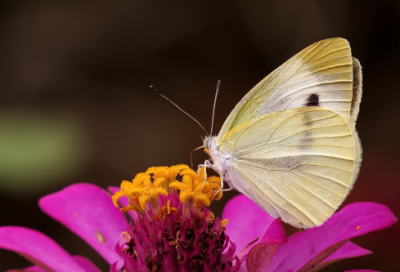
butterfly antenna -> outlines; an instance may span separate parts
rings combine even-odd
[[[212,116],[211,130],[209,136],[213,136],[212,135],[214,124],[214,119],[215,115],[216,103],[219,91],[220,90],[221,80],[218,80],[217,83],[216,92],[214,100]]]
[[[157,94],[169,102],[179,110],[189,117],[194,121],[203,129],[207,136],[208,134],[208,133],[204,127],[203,127],[199,121],[198,121],[188,113],[181,108],[175,103],[167,97],[161,93],[152,85],[150,85],[150,89]]]

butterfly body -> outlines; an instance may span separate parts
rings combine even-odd
[[[338,38],[321,41],[308,47],[293,57],[265,78],[257,85],[238,103],[225,122],[218,136],[207,138],[204,143],[206,151],[210,154],[215,168],[223,177],[230,187],[246,195],[273,217],[281,217],[283,221],[300,228],[306,228],[320,225],[333,214],[351,190],[357,176],[361,159],[361,148],[355,128],[355,122],[358,114],[361,97],[361,77],[360,66],[357,60],[351,57],[349,44],[346,40]]]

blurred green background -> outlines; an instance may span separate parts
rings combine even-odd
[[[216,115],[216,128],[220,127],[228,114],[245,93],[276,67],[313,42],[330,37],[344,37],[350,41],[353,54],[362,63],[364,76],[364,92],[357,126],[364,150],[361,172],[353,191],[345,202],[374,201],[388,205],[396,215],[400,215],[400,19],[400,0],[348,1],[333,0],[213,1],[56,1],[2,0],[0,7],[0,225],[22,225],[42,231],[52,237],[73,255],[85,255],[106,272],[109,268],[105,261],[79,238],[41,212],[36,203],[40,197],[76,182],[90,182],[105,188],[109,185],[118,186],[121,180],[128,179],[152,166],[188,163],[190,151],[201,144],[202,130],[191,120],[148,89],[152,83],[162,92],[209,128],[216,81],[223,80]],[[355,239],[356,243],[375,252],[370,256],[339,262],[322,271],[342,271],[347,269],[366,268],[387,271],[400,271],[400,223],[390,228]],[[0,271],[28,266],[28,262],[14,253],[0,250]],[[212,208],[220,214],[224,204],[234,193],[228,194]],[[194,162],[199,163],[207,157],[201,152],[196,152]]]

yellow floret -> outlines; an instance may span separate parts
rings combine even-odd
[[[131,210],[141,212],[145,210],[148,203],[151,207],[158,207],[158,195],[167,195],[175,190],[181,191],[179,197],[182,202],[189,201],[190,205],[198,207],[209,206],[214,199],[219,200],[222,196],[222,191],[220,191],[220,178],[213,176],[204,179],[204,169],[201,167],[197,173],[184,164],[168,167],[149,167],[146,172],[137,174],[132,182],[126,181],[122,181],[120,188],[122,189],[112,196],[113,203],[118,207],[118,199],[123,196],[127,197],[129,201],[129,205],[119,209],[124,212]],[[182,177],[182,181],[177,180],[178,175]]]
[[[181,171],[179,175],[182,175],[182,182],[176,181],[169,184],[170,187],[180,190],[180,199],[182,202],[189,201],[193,205],[197,207],[205,206],[209,206],[213,200],[219,200],[222,196],[222,191],[220,191],[220,178],[218,177],[212,176],[205,179],[204,176],[204,168],[200,167],[197,173],[189,168]]]

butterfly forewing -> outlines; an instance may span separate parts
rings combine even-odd
[[[217,143],[221,142],[224,135],[233,129],[257,117],[273,112],[288,109],[315,106],[325,108],[334,112],[341,116],[345,122],[355,122],[361,97],[361,72],[358,61],[352,58],[349,43],[343,38],[333,38],[314,43],[297,54],[275,70],[258,84],[238,103],[225,122],[217,138]],[[353,92],[356,92],[356,96],[353,100]],[[359,83],[355,88],[353,82]]]
[[[253,198],[261,206],[274,217],[279,216],[285,221],[297,227],[309,227],[322,224],[338,207],[347,195],[353,184],[358,170],[359,153],[352,130],[341,115],[329,110],[317,107],[306,107],[275,112],[256,118],[238,127],[227,134],[223,139],[220,146],[221,155],[230,159],[233,172],[231,176],[237,178],[232,182],[235,188]]]

